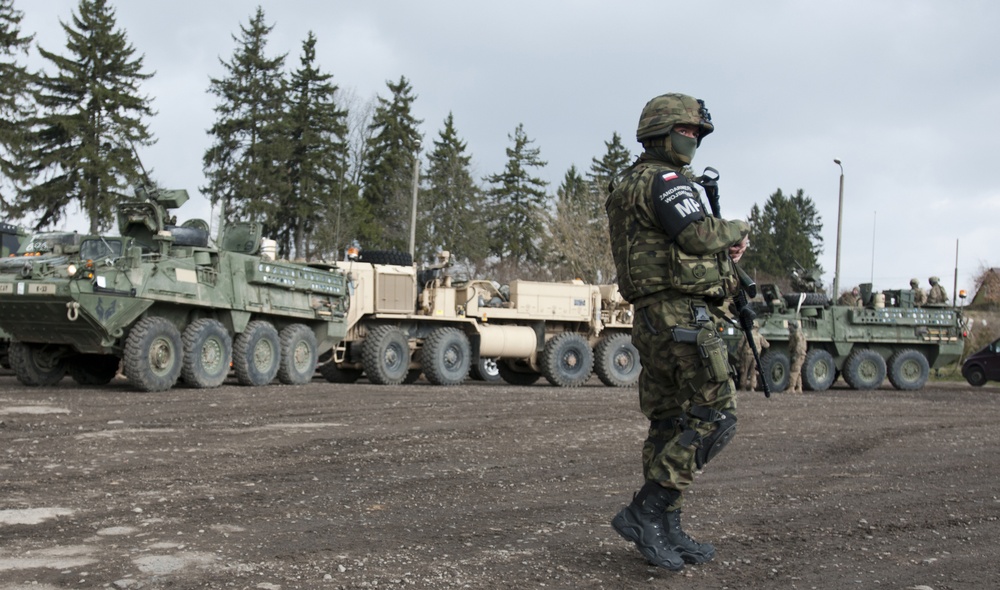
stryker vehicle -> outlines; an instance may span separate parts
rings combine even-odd
[[[0,265],[9,256],[16,255],[27,235],[21,228],[5,222],[0,222]],[[8,335],[0,329],[0,366],[9,370],[8,349],[10,340]]]
[[[347,337],[334,348],[333,358],[318,369],[330,382],[353,382],[363,374],[376,384],[396,384],[413,381],[422,373],[434,385],[453,385],[463,382],[472,370],[473,376],[489,380],[495,375],[512,384],[529,385],[544,377],[553,385],[572,388],[586,382],[594,371],[607,386],[626,387],[637,381],[640,368],[638,354],[630,341],[632,307],[621,298],[616,285],[514,281],[507,288],[482,279],[456,283],[446,272],[450,257],[445,251],[436,265],[418,272],[408,255],[396,252],[361,252],[358,259],[335,263],[348,275],[351,294]]]
[[[964,319],[959,309],[943,306],[915,307],[912,290],[889,290],[872,294],[871,284],[860,284],[863,307],[832,305],[825,293],[805,292],[782,295],[776,284],[762,285],[763,303],[756,302],[757,319],[756,324],[770,345],[761,356],[761,365],[771,391],[780,392],[786,389],[790,380],[790,362],[788,348],[788,327],[791,322],[799,322],[807,341],[807,352],[802,369],[803,390],[826,391],[841,375],[850,387],[859,390],[877,389],[887,377],[896,390],[919,390],[925,385],[931,368],[938,368],[960,359],[964,347],[965,329]],[[738,330],[728,328],[724,335],[733,353],[744,335]]]
[[[136,188],[136,200],[117,205],[118,236],[83,236],[79,244],[61,248],[67,258],[26,260],[13,269],[0,272],[0,328],[11,335],[10,362],[20,382],[30,386],[55,384],[68,372],[78,383],[92,385],[108,383],[120,367],[132,386],[142,391],[166,391],[181,378],[188,387],[206,388],[219,386],[233,369],[240,385],[265,385],[276,377],[284,384],[309,382],[315,371],[318,353],[331,347],[346,333],[346,280],[341,272],[275,260],[261,251],[262,227],[256,223],[233,223],[220,226],[219,247],[209,247],[209,229],[203,220],[191,220],[178,227],[169,213],[189,200],[186,190],[149,190]]]

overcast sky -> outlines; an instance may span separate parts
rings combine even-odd
[[[841,289],[874,279],[875,289],[905,288],[911,277],[940,276],[951,297],[958,253],[958,288],[973,291],[973,279],[981,266],[1000,266],[1000,250],[995,245],[1000,225],[1000,190],[993,176],[1000,131],[1000,3],[991,0],[693,1],[508,0],[491,3],[470,1],[144,0],[112,0],[119,24],[154,77],[143,86],[157,114],[149,123],[158,143],[141,155],[161,183],[190,191],[192,198],[178,217],[208,217],[209,204],[198,188],[205,184],[202,163],[216,102],[207,92],[210,77],[225,76],[220,60],[229,61],[237,47],[233,39],[261,5],[273,29],[269,42],[270,55],[287,54],[286,65],[296,67],[309,30],[317,36],[317,63],[341,88],[363,99],[389,95],[385,82],[407,76],[417,97],[413,107],[427,142],[437,137],[449,112],[469,149],[477,178],[502,171],[513,131],[520,122],[548,165],[541,173],[553,194],[571,164],[585,172],[615,131],[636,155],[635,126],[645,101],[664,92],[684,92],[705,100],[717,127],[694,158],[696,171],[708,165],[720,170],[723,215],[744,218],[778,188],[789,194],[801,188],[815,202],[822,218],[824,282],[833,283],[837,237],[839,157],[845,174],[841,268]],[[66,37],[58,21],[70,22],[77,0],[14,0],[25,16],[21,28],[47,50],[66,55]]]

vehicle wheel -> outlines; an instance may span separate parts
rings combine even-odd
[[[105,385],[112,381],[117,373],[121,361],[118,357],[111,355],[89,354],[82,354],[68,360],[66,366],[67,372],[77,384],[86,386],[99,385]]]
[[[125,342],[123,364],[123,371],[131,385],[141,391],[162,391],[170,389],[177,381],[181,372],[184,353],[184,348],[180,332],[171,322],[162,317],[152,316],[142,319],[132,328]]]
[[[12,368],[19,382],[27,386],[49,386],[58,383],[66,373],[66,362],[58,356],[58,348],[48,348],[44,346],[12,341],[9,346],[8,358]]]
[[[502,380],[499,372],[497,359],[487,358],[480,358],[477,363],[473,363],[470,371],[470,375],[473,379],[486,382],[497,382]]]
[[[541,378],[541,374],[531,371],[523,361],[513,361],[513,366],[511,361],[503,360],[497,360],[498,373],[502,380],[511,385],[525,386],[534,384]]]
[[[336,361],[331,361],[319,366],[318,371],[328,382],[335,383],[354,383],[360,378],[363,373],[361,369],[347,368],[342,368],[338,367]]]
[[[607,336],[601,339],[595,348],[594,371],[604,385],[611,387],[628,387],[633,385],[637,382],[641,369],[638,351],[631,342],[631,335],[619,333]]]
[[[978,387],[985,385],[987,381],[986,375],[984,369],[978,365],[971,365],[971,366],[963,368],[963,374],[970,385]]]
[[[183,333],[184,356],[181,375],[185,384],[195,388],[212,388],[220,386],[228,375],[233,355],[233,341],[222,322],[209,318],[202,318],[190,324]]]
[[[317,360],[317,341],[313,330],[303,324],[293,324],[283,329],[280,334],[280,354],[279,369],[277,375],[280,382],[285,384],[298,385],[310,382],[316,372]]]
[[[280,356],[280,340],[277,331],[269,322],[261,320],[254,320],[249,323],[244,331],[235,338],[233,346],[233,364],[238,382],[242,385],[260,386],[269,384],[273,381],[279,370]]]
[[[436,329],[425,339],[421,353],[423,373],[432,384],[439,385],[455,385],[463,382],[469,374],[471,359],[471,350],[469,340],[465,333],[456,328],[445,327]]]
[[[857,390],[869,390],[878,388],[886,377],[886,364],[883,358],[875,350],[860,348],[854,350],[845,361],[843,369],[843,376],[848,385]]]
[[[790,381],[790,362],[787,352],[773,349],[767,349],[760,358],[762,371],[763,375],[767,382],[770,392],[779,393],[786,390]]]
[[[412,256],[406,252],[391,250],[362,250],[358,258],[359,262],[374,264],[408,266],[412,266],[413,262]]]
[[[369,380],[373,383],[384,385],[397,385],[402,383],[406,377],[409,370],[411,353],[406,335],[398,327],[387,325],[373,327],[369,332],[362,345],[362,364]]]
[[[890,382],[897,390],[917,390],[922,389],[928,380],[930,368],[928,360],[918,351],[914,349],[903,349],[893,354],[890,358],[888,364],[888,377]]]
[[[803,389],[811,391],[825,391],[832,385],[836,376],[836,370],[833,357],[829,352],[823,349],[811,349],[806,355],[802,368]]]
[[[585,338],[579,334],[572,332],[566,332],[551,338],[546,344],[541,357],[541,365],[542,373],[552,385],[563,387],[578,387],[589,379],[593,369],[594,361],[593,351]]]

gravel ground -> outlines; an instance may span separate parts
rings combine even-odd
[[[839,386],[820,394],[741,394],[738,437],[705,469],[688,498],[684,527],[696,538],[716,543],[716,561],[673,573],[650,567],[607,523],[641,483],[639,453],[645,429],[634,389],[607,389],[596,380],[578,389],[471,382],[459,387],[434,387],[423,381],[398,387],[330,384],[320,380],[301,387],[244,388],[231,383],[212,391],[178,388],[160,394],[136,393],[119,381],[103,388],[81,388],[68,379],[53,388],[24,388],[9,373],[0,375],[0,590],[67,588],[541,588],[800,589],[889,588],[916,590],[1000,588],[999,388],[934,383],[920,392],[856,392]]]

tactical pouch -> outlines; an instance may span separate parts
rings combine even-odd
[[[692,255],[685,252],[675,243],[670,245],[669,271],[672,287],[679,292],[695,295],[719,297],[724,295],[723,274],[718,255]]]
[[[698,333],[698,347],[708,373],[710,382],[722,383],[728,380],[730,376],[730,366],[727,359],[728,355],[728,350],[723,340],[714,334],[712,330],[704,329]]]

